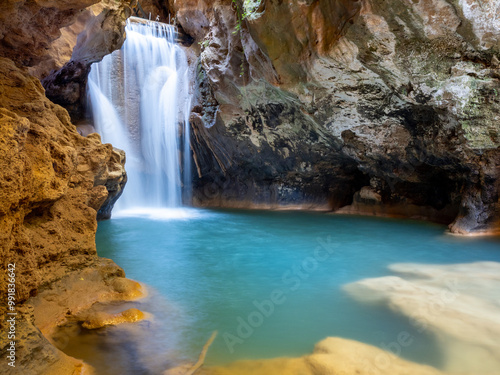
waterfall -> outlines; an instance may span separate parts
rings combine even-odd
[[[123,194],[116,206],[116,211],[137,208],[176,208],[190,201],[191,161],[190,163],[189,117],[191,102],[188,83],[188,66],[185,52],[174,42],[175,30],[173,26],[147,20],[133,21],[129,19],[126,25],[126,39],[122,48],[105,57],[101,62],[92,65],[88,80],[88,95],[95,128],[102,138],[103,143],[109,143],[118,148],[125,150],[127,157],[126,167],[128,176],[128,182]]]

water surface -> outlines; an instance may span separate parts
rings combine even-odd
[[[401,262],[447,264],[488,260],[500,261],[499,240],[484,238],[462,238],[445,234],[445,227],[416,221],[338,216],[320,213],[219,210],[192,210],[184,211],[128,212],[99,224],[96,240],[99,255],[112,259],[126,271],[127,277],[146,283],[153,288],[149,299],[142,302],[141,308],[155,315],[153,327],[145,322],[140,326],[148,345],[139,350],[151,358],[160,357],[195,359],[213,330],[220,332],[208,354],[206,364],[223,364],[240,359],[270,358],[280,356],[298,356],[311,352],[314,344],[328,336],[344,337],[383,347],[396,340],[400,332],[407,331],[415,337],[413,343],[402,351],[401,356],[414,361],[441,367],[440,350],[431,336],[416,331],[407,320],[382,307],[362,305],[354,301],[341,288],[344,284],[365,278],[390,275],[387,265]],[[74,343],[67,350],[77,357],[82,345]],[[149,373],[136,368],[129,373]]]

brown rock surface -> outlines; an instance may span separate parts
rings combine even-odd
[[[71,268],[95,259],[95,247],[96,213],[108,198],[107,186],[114,187],[119,194],[124,183],[123,155],[113,149],[111,145],[102,145],[98,136],[81,137],[70,122],[67,112],[47,99],[39,81],[17,68],[10,60],[0,59],[0,101],[2,141],[0,191],[0,213],[4,267],[9,263],[16,263],[19,301],[26,300],[40,285],[58,277],[50,268]],[[75,255],[70,262],[66,258],[67,254]]]
[[[100,0],[65,0],[61,1],[47,0],[42,1],[30,0],[4,0],[2,4],[0,15],[0,57],[7,57],[15,61],[18,65],[33,66],[50,57],[50,44],[61,36],[61,28],[71,25],[80,11],[98,2]]]
[[[121,324],[126,322],[130,323],[139,321],[145,319],[145,314],[141,311],[135,308],[131,308],[121,312],[113,314],[103,313],[99,313],[88,317],[82,325],[84,328],[91,329],[96,329],[111,325]]]
[[[16,367],[12,368],[5,363],[2,373],[8,375],[17,375],[21,373],[24,375],[57,375],[70,374],[74,375],[87,374],[93,375],[92,369],[81,361],[66,355],[53,346],[34,324],[33,307],[24,305],[17,310],[18,314],[16,325]],[[0,345],[2,349],[2,355],[6,352],[7,344],[5,338],[1,336],[0,341]]]
[[[118,3],[107,1],[94,6],[88,11],[89,15],[78,30],[76,41],[71,47],[72,52],[70,60],[57,70],[53,71],[42,80],[48,98],[55,103],[63,106],[68,110],[73,121],[79,121],[87,115],[85,107],[87,79],[92,62],[100,61],[106,55],[121,47],[125,37],[125,21],[131,13],[130,8],[123,3]]]
[[[30,74],[40,79],[44,78],[53,70],[57,70],[63,67],[66,63],[70,61],[78,36],[84,29],[89,20],[95,16],[95,11],[101,7],[99,2],[93,6],[83,10],[76,15],[75,20],[72,24],[60,29],[61,36],[51,43],[49,49],[41,62],[36,65],[29,68]]]
[[[111,145],[102,145],[97,133],[86,138],[79,135],[70,121],[67,111],[48,100],[38,79],[29,76],[25,70],[17,68],[11,60],[0,58],[0,234],[2,269],[7,269],[7,264],[15,264],[16,280],[16,307],[20,305],[30,297],[76,270],[97,265],[99,261],[95,250],[95,233],[97,226],[97,212],[102,206],[119,195],[126,179],[123,163],[123,154],[114,150]],[[35,337],[42,338],[31,328],[26,328],[29,332],[21,340],[33,341],[33,345],[42,345]],[[0,289],[6,290],[6,279],[1,277]],[[3,330],[6,324],[3,318],[0,324]],[[5,337],[2,336],[2,348],[5,349]],[[7,305],[2,304],[2,317]],[[114,265],[115,272],[124,273]],[[30,319],[19,316],[19,320]]]
[[[338,0],[276,2],[268,1],[239,2],[239,15],[232,1],[170,1],[180,25],[197,40],[192,48],[200,57],[195,74],[198,95],[192,118],[194,159],[198,168],[194,191],[196,205],[215,205],[284,205],[302,202],[336,208],[350,204],[363,186],[368,186],[381,197],[381,212],[406,213],[399,207],[410,206],[409,214],[450,223],[454,233],[500,233],[499,179],[500,29],[491,19],[498,18],[498,3],[481,6],[468,1],[442,0],[417,1],[391,0],[342,1]],[[343,211],[359,212],[359,206]]]
[[[16,368],[8,368],[4,374],[47,375],[80,374],[94,374],[93,370],[88,364],[64,354],[58,349],[64,349],[69,340],[69,336],[58,332],[58,327],[79,319],[94,317],[93,324],[105,323],[116,324],[135,321],[143,315],[139,310],[131,309],[119,314],[112,320],[106,321],[106,317],[92,313],[93,306],[98,303],[104,305],[109,302],[137,299],[144,295],[141,285],[131,280],[124,278],[124,271],[108,259],[99,259],[82,267],[63,273],[59,273],[59,279],[43,287],[36,297],[32,297],[25,303],[17,307],[16,341]],[[4,351],[7,344],[4,337],[0,337],[0,346]]]
[[[208,375],[252,375],[256,374],[267,375],[283,374],[288,375],[331,375],[335,374],[352,375],[442,375],[445,374],[429,366],[421,365],[404,360],[373,346],[351,340],[333,337],[329,337],[315,345],[313,354],[298,358],[280,358],[265,360],[256,360],[240,361],[225,367],[209,368],[201,374]]]
[[[75,22],[61,30],[61,37],[53,42],[44,62],[30,70],[38,77],[42,79],[42,83],[50,100],[65,107],[68,111],[73,121],[80,121],[88,115],[86,105],[86,92],[87,78],[92,63],[100,61],[105,56],[120,48],[125,40],[125,29],[126,19],[134,13],[129,2],[109,0],[102,0],[81,12]],[[158,15],[165,22],[164,12],[155,1],[143,0],[141,8],[154,18]],[[53,66],[54,70],[49,72],[48,68]]]

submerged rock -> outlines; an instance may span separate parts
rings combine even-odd
[[[141,311],[135,308],[131,308],[122,312],[113,314],[106,313],[102,312],[86,317],[81,327],[88,329],[95,329],[104,327],[110,325],[114,325],[121,324],[126,322],[130,323],[139,321],[145,319],[145,314]]]
[[[315,345],[313,354],[298,358],[280,358],[264,360],[252,360],[236,362],[226,367],[208,368],[202,373],[208,375],[252,375],[256,374],[267,375],[281,374],[286,375],[331,375],[335,374],[354,375],[443,375],[445,374],[431,367],[410,362],[397,357],[390,353],[376,347],[351,340],[333,337],[329,337]]]
[[[500,305],[498,301],[500,294],[500,263],[492,262],[476,262],[478,263],[449,265],[397,264],[390,266],[390,270],[400,275],[362,280],[345,286],[346,291],[357,300],[366,303],[383,305],[398,313],[408,317],[411,324],[419,333],[430,332],[437,338],[444,356],[444,367],[449,372],[468,372],[476,374],[496,374],[500,368]]]

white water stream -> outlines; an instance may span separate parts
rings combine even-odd
[[[122,48],[105,57],[101,62],[93,64],[88,78],[88,92],[96,130],[101,135],[103,143],[110,143],[126,152],[127,158],[126,168],[128,176],[128,182],[123,195],[117,203],[115,211],[154,207],[177,208],[189,202],[191,173],[189,145],[189,126],[188,119],[191,102],[188,83],[188,66],[185,52],[174,42],[175,30],[172,26],[151,21],[140,23],[128,20],[126,27],[126,40]]]

